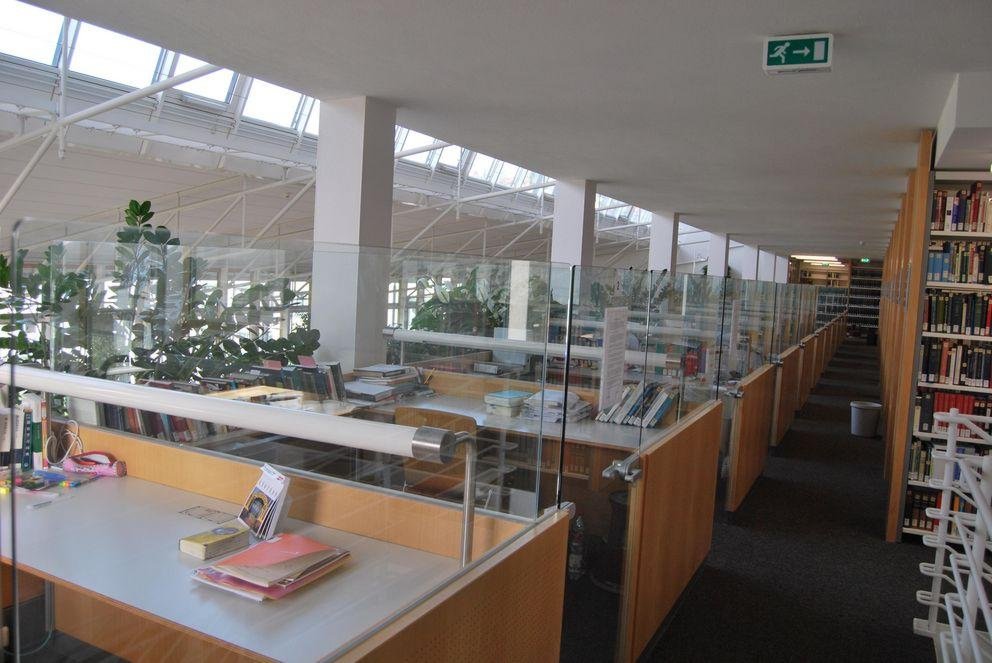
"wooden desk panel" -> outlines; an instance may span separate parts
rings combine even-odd
[[[780,377],[779,392],[779,398],[774,433],[771,440],[773,445],[777,445],[788,430],[795,418],[795,413],[798,407],[802,351],[797,346],[793,346],[780,356],[782,364],[779,370]]]
[[[641,457],[642,477],[631,485],[628,519],[628,553],[621,625],[621,652],[618,660],[635,661],[664,620],[706,556],[711,545],[720,435],[722,424],[722,403],[716,401],[696,411],[677,425],[664,440],[646,450]]]
[[[736,511],[757,479],[763,471],[767,457],[772,420],[775,379],[775,366],[767,365],[743,379],[740,386],[745,395],[738,403],[731,430],[730,471],[727,490],[726,507],[728,511]]]
[[[439,503],[336,482],[293,476],[290,489],[291,498],[290,517],[457,559],[460,555],[461,511],[457,505],[448,506]],[[235,458],[221,456],[170,443],[162,443],[128,434],[104,429],[84,428],[82,433],[87,448],[108,451],[127,463],[129,475],[161,484],[180,488],[230,502],[240,502],[258,479],[260,466]],[[476,513],[473,550],[479,555],[497,545],[522,529],[521,522]]]

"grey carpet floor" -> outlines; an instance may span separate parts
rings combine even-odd
[[[925,615],[913,596],[924,584],[917,565],[933,555],[917,541],[888,545],[883,539],[887,489],[882,475],[883,441],[849,435],[849,400],[878,398],[878,349],[850,341],[842,345],[739,511],[731,518],[716,522],[712,551],[644,661],[933,661],[932,642],[912,633],[912,617]]]

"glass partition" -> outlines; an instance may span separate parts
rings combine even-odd
[[[296,484],[295,526],[383,557],[369,568],[356,561],[373,590],[352,624],[363,635],[456,576],[459,507],[477,509],[476,559],[502,546],[561,500],[575,503],[568,562],[566,633],[593,619],[614,619],[622,587],[629,489],[624,462],[658,441],[681,420],[813,329],[818,303],[816,288],[611,268],[574,268],[543,262],[282,241],[246,247],[224,238],[173,237],[170,231],[130,226],[39,246],[25,257],[36,301],[18,303],[14,345],[22,362],[129,387],[152,387],[171,403],[177,391],[214,400],[264,404],[272,420],[307,420],[307,434],[262,432],[279,427],[225,424],[105,399],[49,394],[56,456],[73,452],[70,418],[90,451],[106,443],[140,451],[125,459],[139,476],[155,475],[164,486],[187,487],[191,480],[218,499],[198,505],[222,511],[250,487],[213,473],[214,463],[235,459],[276,467]],[[377,443],[400,429],[448,429],[462,442],[444,462],[383,450]],[[373,449],[328,442],[329,433],[374,425]],[[141,543],[152,558],[166,548],[176,564],[175,536]],[[584,653],[610,658],[615,641],[602,641]],[[324,505],[328,485],[351,496]],[[176,579],[177,606],[191,600],[187,587]],[[170,453],[195,453],[193,464],[177,465]],[[315,526],[317,522],[349,533],[341,539]],[[81,486],[76,503],[83,504],[97,491]],[[189,523],[170,512],[169,531]],[[84,575],[94,569],[89,555],[76,571]],[[274,624],[269,635],[283,638],[286,624]],[[376,547],[384,541],[398,546],[387,555]],[[186,575],[196,564],[180,557]],[[155,458],[151,469],[136,456]],[[147,507],[165,519],[158,503]]]
[[[565,304],[552,297],[552,280],[568,284],[568,270],[545,263],[404,252],[341,245],[287,246],[277,249],[190,247],[143,240],[135,243],[62,242],[51,248],[57,279],[78,277],[86,284],[84,297],[58,311],[53,321],[53,365],[57,370],[137,384],[381,422],[439,426],[445,415],[449,425],[469,429],[477,437],[479,506],[530,518],[555,501],[556,450],[542,446],[542,428],[556,423],[548,414],[561,388],[543,390],[551,316],[564,317]],[[55,409],[91,425],[98,425],[299,470],[462,503],[462,466],[457,462],[448,467],[348,449],[328,449],[326,444],[191,421],[156,421],[154,417],[109,403],[94,404],[68,398]],[[557,296],[567,303],[568,287]]]
[[[289,651],[314,660],[337,656],[458,576],[461,567],[492,554],[545,518],[544,509],[557,503],[562,421],[593,414],[573,407],[555,370],[567,355],[567,312],[571,283],[569,269],[544,263],[327,245],[248,248],[173,237],[166,228],[116,228],[116,241],[66,240],[14,260],[26,296],[15,296],[7,282],[11,262],[3,264],[4,339],[17,358],[20,383],[48,393],[46,428],[24,438],[34,453],[2,456],[7,480],[0,488],[5,509],[17,514],[20,563],[109,600],[274,659]],[[206,562],[175,551],[179,540],[229,522],[243,507],[242,518],[279,533],[273,541],[292,534],[351,551],[346,570],[302,593],[253,608],[252,601],[195,583],[190,576]],[[129,469],[125,481],[106,477],[92,483],[68,473],[68,457],[83,450],[115,454]],[[247,498],[262,465],[289,480],[288,515]],[[21,594],[20,650],[52,648],[58,640]],[[72,518],[74,561],[64,565],[56,539],[72,527],[51,528],[44,518]],[[144,532],[126,545],[123,559],[104,550],[123,529]],[[21,412],[41,410],[41,401],[22,389],[7,403]],[[219,636],[204,611],[229,616]],[[333,443],[340,431],[362,432],[353,444]],[[14,561],[10,530],[1,535],[4,557]],[[145,583],[121,583],[119,572],[150,579]],[[42,615],[51,608],[43,595],[31,595]],[[38,580],[34,575],[14,573],[23,588]],[[266,414],[236,408],[245,403],[265,405]],[[233,408],[246,414],[242,422],[221,413]],[[577,475],[579,456],[566,460]],[[35,514],[35,506],[61,502]]]
[[[550,350],[549,380],[566,381],[571,395],[590,406],[589,417],[565,423],[562,484],[562,498],[575,504],[566,596],[564,645],[582,641],[582,651],[565,652],[565,658],[612,659],[619,608],[624,599],[623,573],[627,539],[629,489],[624,462],[634,469],[638,454],[660,440],[680,420],[714,398],[719,359],[720,309],[724,280],[700,275],[680,275],[624,269],[577,267],[573,271],[571,313],[568,326],[569,359],[562,366]],[[600,625],[595,643],[582,636],[592,621]]]

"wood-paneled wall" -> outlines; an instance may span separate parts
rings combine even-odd
[[[744,395],[738,403],[731,430],[730,459],[730,471],[727,488],[726,507],[727,511],[736,511],[764,468],[767,457],[771,429],[775,387],[776,367],[768,363],[741,380],[740,388]]]
[[[618,660],[635,661],[651,639],[706,556],[711,545],[720,435],[722,423],[722,404],[716,400],[679,422],[665,439],[641,453],[642,478],[631,485],[628,516],[628,551],[620,637],[621,651]]]
[[[887,541],[898,541],[902,517],[906,456],[912,416],[916,378],[915,353],[921,322],[926,250],[925,243],[934,134],[930,129],[920,133],[916,167],[909,173],[906,192],[902,197],[898,219],[884,260],[879,320],[880,333],[881,385],[885,442],[885,474],[889,484],[888,505],[885,536]]]
[[[291,504],[289,515],[295,518],[385,541],[455,558],[460,557],[461,510],[436,503],[357,487],[347,484],[295,476],[290,485]],[[259,477],[258,465],[228,457],[222,457],[171,444],[154,442],[125,433],[100,429],[84,428],[82,435],[87,448],[108,451],[126,462],[129,475],[234,503],[241,503]],[[523,526],[518,522],[476,514],[473,550],[479,556],[521,530]]]

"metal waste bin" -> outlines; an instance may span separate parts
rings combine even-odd
[[[882,405],[878,403],[866,401],[850,401],[851,411],[851,425],[850,423],[851,434],[860,437],[875,437],[879,422]]]

